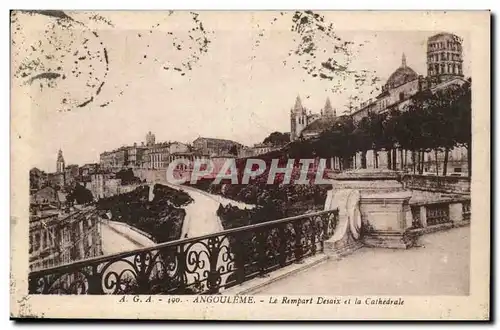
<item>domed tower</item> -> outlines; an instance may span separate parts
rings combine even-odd
[[[59,173],[64,173],[65,167],[65,162],[63,156],[62,151],[63,150],[59,149],[57,157],[56,166],[56,172]]]
[[[306,110],[303,106],[301,102],[300,96],[297,96],[296,100],[295,105],[290,111],[290,118],[291,126],[290,137],[291,141],[295,141],[299,137],[302,130],[306,127],[308,123],[308,119]]]
[[[388,79],[386,85],[385,84],[386,89],[391,89],[397,87],[415,79],[418,79],[418,75],[411,67],[407,66],[405,54],[403,52],[402,57],[402,61],[400,67],[393,72]]]
[[[456,77],[463,77],[462,64],[463,64],[462,45],[462,41],[460,37],[450,33],[440,33],[428,38],[427,45],[427,72],[429,77],[437,80],[440,82]]]

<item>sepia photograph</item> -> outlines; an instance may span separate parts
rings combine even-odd
[[[19,317],[260,319],[272,311],[253,317],[250,310],[276,309],[272,319],[357,319],[385,317],[395,319],[419,316],[423,319],[489,318],[489,21],[489,12],[346,12],[299,10],[277,11],[129,11],[11,10],[10,14],[11,46],[11,248],[11,316]],[[438,307],[434,311],[418,302],[435,300]],[[356,312],[356,308],[373,309],[367,314]],[[69,305],[80,310],[70,315]]]

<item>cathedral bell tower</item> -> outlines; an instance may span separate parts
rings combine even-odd
[[[327,98],[326,101],[324,108],[322,110],[322,116],[330,118],[332,118],[336,117],[336,111],[332,106],[329,98]]]
[[[301,102],[300,96],[297,96],[296,101],[294,107],[290,111],[290,120],[291,124],[290,137],[291,141],[295,141],[299,138],[302,131],[308,124],[308,118],[306,110],[303,106]]]

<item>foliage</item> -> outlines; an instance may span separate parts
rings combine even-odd
[[[238,149],[236,145],[232,145],[229,149],[228,153],[232,155],[237,156],[238,154]]]
[[[136,177],[134,174],[132,169],[123,169],[118,172],[117,172],[115,176],[117,179],[121,179],[122,186],[123,185],[127,185],[140,183],[141,182],[140,178]]]
[[[285,133],[277,132],[277,131],[272,133],[267,137],[263,140],[263,144],[270,144],[274,146],[282,146],[290,142],[290,133]]]
[[[322,132],[318,138],[314,140],[298,141],[291,143],[288,149],[290,156],[299,158],[320,157],[324,158],[337,157],[344,159],[351,157],[357,152],[371,150],[390,150],[394,148],[400,148],[415,151],[448,150],[456,146],[464,146],[470,149],[471,139],[471,84],[470,80],[462,86],[452,85],[445,89],[434,92],[428,90],[417,93],[403,109],[394,108],[384,113],[376,113],[372,112],[357,122],[353,122],[352,117],[342,117],[330,128]]]
[[[283,184],[268,185],[257,180],[246,184],[235,185],[231,184],[209,184],[197,185],[196,187],[214,194],[218,194],[231,199],[249,204],[257,205],[251,209],[241,209],[230,204],[226,206],[220,205],[217,214],[221,219],[224,229],[228,229],[248,225],[255,224],[287,217],[299,215],[314,210],[323,210],[327,192],[332,187],[329,185],[305,185]]]
[[[153,236],[156,242],[159,243],[179,239],[181,235],[182,225],[186,214],[184,209],[179,208],[192,202],[191,197],[186,193],[158,184],[154,186],[154,197],[152,201],[149,201],[149,187],[143,186],[137,188],[131,192],[99,200],[98,205],[98,209],[105,211],[111,211],[113,221],[123,222],[142,230]]]
[[[89,190],[83,186],[77,183],[76,183],[74,187],[67,197],[67,201],[70,203],[76,202],[78,204],[86,204],[91,203],[94,201],[93,196],[90,190]]]

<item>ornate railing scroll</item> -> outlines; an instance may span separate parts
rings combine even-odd
[[[163,243],[155,246],[118,254],[88,259],[65,265],[29,273],[29,294],[213,294],[246,281],[322,252],[324,248],[324,241],[333,236],[338,220],[338,210],[329,210],[266,222],[232,229],[213,234]]]

